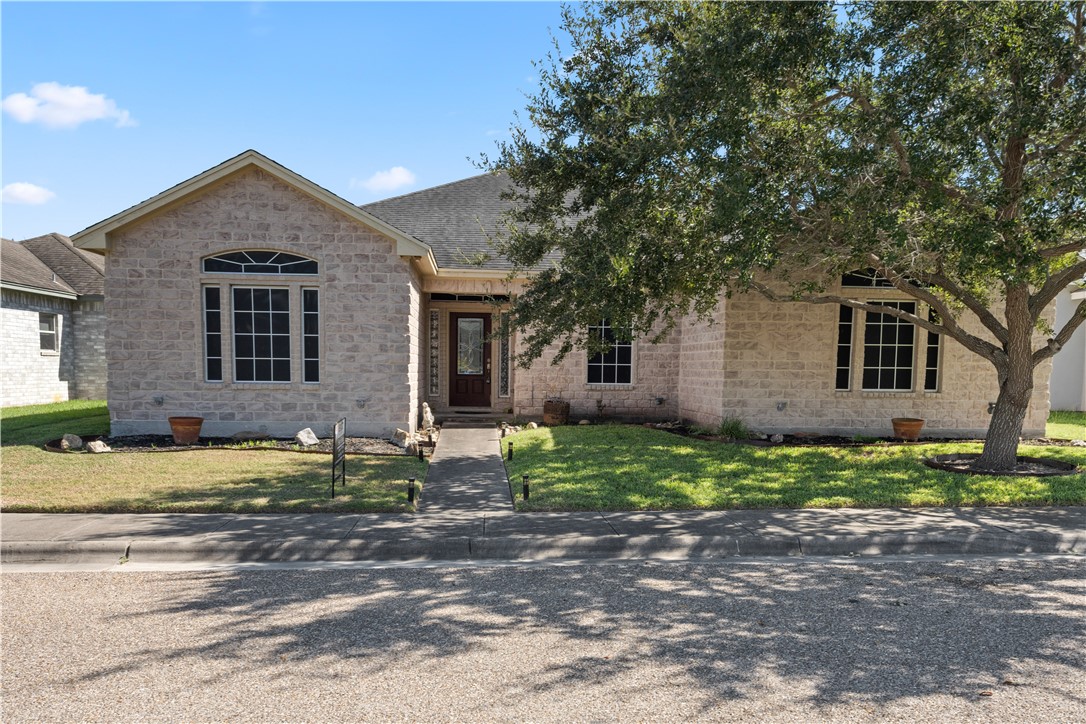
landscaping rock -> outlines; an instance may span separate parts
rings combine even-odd
[[[94,440],[86,443],[86,450],[90,453],[95,454],[99,454],[112,452],[111,448],[104,442],[98,440]]]
[[[271,438],[267,433],[255,431],[241,431],[232,435],[231,439],[237,442],[243,442],[267,440]]]
[[[584,426],[592,424],[590,420],[584,419],[583,419],[579,421],[578,425]]]
[[[73,434],[64,434],[61,440],[60,447],[64,450],[78,450],[82,449],[84,444],[82,439],[80,437]]]
[[[1086,440],[1073,440],[1071,443],[1072,446],[1081,447],[1086,447]]]
[[[319,444],[320,441],[311,428],[305,428],[297,433],[294,439],[299,444],[306,447]]]
[[[533,430],[538,428],[538,424],[534,422],[528,422],[525,426],[526,429]]]
[[[422,407],[423,429],[425,430],[429,430],[433,429],[435,420],[434,416],[427,402],[423,402],[421,406]]]
[[[785,437],[781,434],[774,434],[769,438],[772,443],[778,444],[783,443]]]
[[[402,448],[406,447],[407,443],[417,439],[416,437],[407,431],[398,428],[390,439],[391,442]]]
[[[407,441],[404,447],[404,451],[406,455],[413,456],[417,456],[419,451],[419,441],[411,439]]]

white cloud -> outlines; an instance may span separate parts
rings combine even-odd
[[[4,203],[28,205],[39,205],[47,202],[55,197],[55,193],[45,188],[30,183],[16,182],[4,186],[0,194]]]
[[[384,171],[379,171],[367,179],[363,180],[352,178],[350,182],[351,188],[362,188],[372,192],[390,191],[416,183],[416,176],[403,166],[396,166]]]
[[[9,95],[2,102],[3,110],[17,121],[24,123],[40,123],[48,128],[61,129],[75,128],[84,122],[114,118],[116,127],[137,126],[128,111],[118,108],[116,102],[102,94],[91,94],[84,86],[65,86],[55,82],[36,83],[29,94],[19,92]]]

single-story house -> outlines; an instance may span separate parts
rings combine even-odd
[[[427,401],[437,415],[491,413],[530,418],[541,416],[545,399],[557,397],[570,402],[573,418],[682,419],[710,426],[732,416],[763,432],[830,431],[839,433],[890,434],[892,416],[926,418],[926,434],[979,435],[987,428],[989,403],[996,398],[996,379],[988,363],[948,339],[922,332],[891,317],[822,305],[777,304],[749,294],[721,301],[712,325],[687,318],[662,342],[617,344],[605,356],[570,355],[558,366],[543,358],[527,370],[513,367],[519,339],[495,336],[501,303],[519,292],[523,279],[511,279],[509,265],[492,253],[487,240],[499,227],[507,178],[488,173],[359,207],[254,151],[248,151],[72,236],[77,247],[105,254],[109,404],[114,434],[166,432],[168,415],[204,416],[204,435],[222,435],[250,429],[288,435],[307,425],[323,435],[338,417],[346,417],[352,435],[381,435],[418,426],[420,404]],[[1039,383],[1025,427],[1026,435],[1042,432],[1048,408],[1047,367],[1037,374]],[[861,276],[841,280],[872,299],[905,306],[918,303]],[[611,334],[606,319],[592,333]]]
[[[104,268],[102,257],[77,249],[67,237],[54,233],[19,242],[3,239],[0,243],[0,353],[2,389],[0,404],[4,406],[48,403],[73,399],[104,399],[106,395]]]

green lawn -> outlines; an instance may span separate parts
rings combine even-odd
[[[1086,412],[1064,411],[1051,411],[1046,428],[1046,436],[1053,439],[1086,440]]]
[[[758,447],[697,440],[636,426],[605,425],[588,427],[576,426],[525,430],[508,439],[514,443],[514,461],[506,463],[519,510],[614,510],[847,507],[1086,504],[1086,473],[1045,478],[968,476],[933,470],[920,464],[921,457],[956,452],[978,452],[979,444],[874,445],[852,448],[808,447]],[[1086,448],[1022,446],[1019,454],[1049,457],[1086,466]],[[527,504],[521,499],[521,475],[530,475],[531,495]]]
[[[109,430],[104,402],[82,402],[0,409],[0,507],[9,512],[392,512],[413,510],[406,502],[406,480],[412,476],[422,482],[427,465],[413,457],[347,456],[347,487],[330,499],[330,455],[264,450],[202,450],[152,453],[64,454],[45,452],[40,445],[65,433],[104,434]]]

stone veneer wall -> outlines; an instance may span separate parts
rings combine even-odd
[[[728,299],[724,353],[724,417],[737,417],[754,429],[769,433],[805,431],[845,434],[890,435],[892,417],[918,417],[926,420],[923,434],[935,436],[983,436],[989,423],[988,402],[996,399],[998,387],[992,365],[949,338],[943,337],[940,392],[893,392],[835,391],[835,382],[838,306],[829,304],[774,303],[750,293]],[[1026,436],[1043,435],[1048,411],[1048,380],[1050,364],[1046,363],[1036,369],[1036,389],[1023,432]],[[860,328],[853,351],[853,382],[857,385],[863,333]],[[905,298],[892,291],[872,290],[872,299]],[[918,343],[926,345],[926,333],[919,334]],[[778,412],[777,404],[784,402],[785,408]],[[859,325],[863,314],[857,313],[856,321]]]
[[[677,329],[657,345],[645,340],[635,340],[633,351],[633,384],[587,384],[587,356],[584,351],[574,350],[558,365],[551,364],[559,346],[553,345],[528,369],[518,369],[514,381],[514,409],[517,416],[537,418],[542,417],[544,400],[556,396],[571,403],[571,420],[601,417],[606,419],[657,420],[673,419],[678,415],[679,403],[678,387],[682,331]],[[518,339],[517,352],[522,351]]]
[[[724,362],[726,303],[723,298],[714,310],[711,321],[698,321],[692,313],[681,321],[680,357],[678,387],[678,416],[684,420],[705,426],[714,427],[722,421],[725,391]]]
[[[112,234],[106,273],[108,384],[113,434],[168,432],[168,415],[198,415],[205,418],[203,435],[225,435],[244,430],[263,430],[274,435],[289,435],[306,426],[325,436],[336,419],[346,416],[351,435],[384,435],[399,427],[414,430],[418,407],[412,403],[419,380],[410,365],[414,315],[418,316],[418,280],[409,262],[397,256],[395,242],[263,172],[251,169],[222,181],[195,197]],[[229,285],[287,287],[291,289],[292,383],[232,383]],[[201,274],[200,261],[205,256],[243,249],[274,249],[316,258],[321,272],[315,277]],[[223,290],[223,330],[224,382],[204,382],[204,367],[201,283],[218,284]],[[301,383],[300,340],[300,288],[320,288],[321,380],[318,384]]]
[[[4,289],[0,294],[0,339],[4,340],[0,348],[0,362],[2,369],[2,406],[41,404],[68,400],[74,393],[72,381],[76,334],[74,329],[72,310],[74,302],[60,298]],[[39,332],[39,316],[41,312],[58,314],[59,353],[41,352]]]

